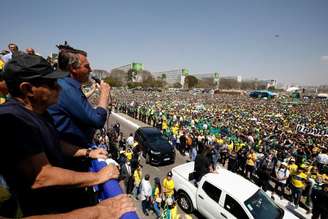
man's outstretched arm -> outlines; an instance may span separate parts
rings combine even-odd
[[[35,189],[52,186],[68,186],[83,187],[95,185],[103,183],[110,179],[117,178],[119,174],[117,167],[113,165],[109,165],[102,169],[96,173],[86,172],[79,172],[53,166],[50,164],[45,154],[43,153],[39,153],[27,158],[20,162],[20,168],[25,176],[30,180],[32,189]]]

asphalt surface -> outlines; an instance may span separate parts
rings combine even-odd
[[[108,127],[112,127],[116,122],[120,122],[120,129],[126,139],[132,132],[134,134],[138,127],[144,127],[149,125],[134,119],[130,117],[125,114],[119,113],[112,113],[108,120]],[[188,156],[183,156],[178,152],[176,152],[176,159],[174,164],[159,166],[153,166],[145,163],[145,160],[142,156],[141,161],[142,166],[143,164],[143,176],[148,173],[151,177],[151,183],[153,184],[154,177],[160,177],[162,181],[166,175],[172,168],[176,166],[184,163],[188,161]],[[135,200],[138,210],[138,214],[140,218],[156,218],[156,215],[151,212],[149,216],[145,216],[142,211],[141,204],[140,200]],[[196,212],[191,218],[204,218]],[[178,213],[183,214],[184,212],[178,207]]]

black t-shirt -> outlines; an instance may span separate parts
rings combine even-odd
[[[194,174],[195,179],[197,182],[201,180],[202,176],[210,172],[209,171],[210,162],[207,156],[201,155],[203,154],[198,154],[195,159]]]
[[[186,137],[184,135],[180,136],[180,140],[179,138],[181,146],[185,146],[186,144]]]
[[[0,174],[3,175],[10,188],[11,192],[15,195],[19,202],[24,215],[25,216],[37,213],[48,213],[48,211],[55,211],[54,207],[61,197],[59,195],[56,188],[50,188],[34,190],[31,189],[32,182],[25,177],[23,172],[20,167],[21,161],[38,154],[45,153],[51,165],[59,167],[64,167],[64,162],[63,155],[59,146],[59,140],[57,132],[53,125],[48,120],[48,115],[41,116],[27,109],[19,102],[13,99],[9,99],[7,103],[0,106],[0,137],[1,141],[0,166]]]

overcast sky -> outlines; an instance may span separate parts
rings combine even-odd
[[[116,67],[134,62],[140,62],[144,64],[145,69],[155,72],[183,68],[187,68],[192,73],[203,73],[218,72],[222,75],[240,75],[244,78],[275,79],[279,82],[312,85],[328,84],[328,0],[184,0],[105,0],[101,1],[63,0],[50,1],[40,0],[11,0],[1,2],[0,24],[1,28],[0,41],[0,48],[4,50],[9,42],[16,42],[21,50],[31,47],[44,56],[56,51],[55,45],[66,40],[73,46],[87,51],[93,68],[109,70]]]

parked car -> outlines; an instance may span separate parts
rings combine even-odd
[[[163,135],[159,129],[152,127],[140,127],[135,133],[135,137],[133,138],[137,141],[141,151],[142,151],[147,163],[155,164],[170,163],[174,163],[175,161],[175,148],[169,142],[167,138]]]
[[[259,219],[266,218],[264,219],[298,218],[286,209],[279,206],[261,189],[257,186],[239,175],[222,168],[217,169],[218,173],[209,173],[203,176],[201,180],[196,184],[191,178],[194,168],[194,161],[177,166],[172,169],[174,183],[177,196],[177,201],[180,207],[187,213],[191,213],[196,210],[206,218],[211,219],[216,219],[220,218],[227,219],[248,219]]]

